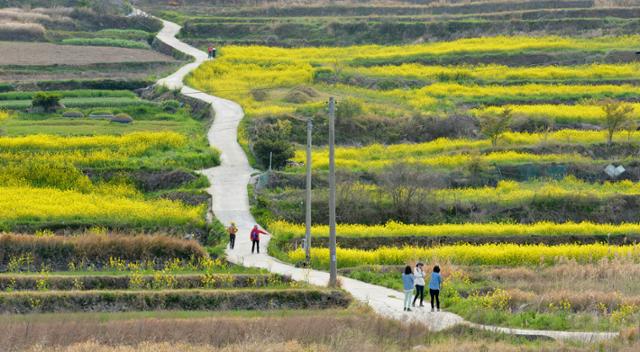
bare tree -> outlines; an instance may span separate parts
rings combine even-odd
[[[631,119],[631,115],[634,110],[632,105],[617,101],[611,100],[607,100],[602,103],[602,108],[605,114],[604,126],[607,130],[607,144],[610,145],[616,132],[623,129],[628,126]]]
[[[496,147],[499,139],[509,128],[512,116],[512,110],[506,107],[501,113],[497,114],[486,114],[480,118],[480,122],[481,132],[483,135],[491,140],[492,147]]]
[[[382,191],[390,197],[392,207],[397,218],[402,221],[416,221],[424,216],[428,209],[430,190],[437,188],[443,188],[445,183],[442,177],[436,174],[424,172],[413,166],[401,163],[398,163],[393,165],[381,174],[380,178]]]

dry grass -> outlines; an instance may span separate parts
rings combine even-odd
[[[37,345],[46,346],[50,351],[53,346],[76,346],[70,348],[82,348],[76,344],[99,345],[114,345],[137,346],[132,350],[140,350],[138,344],[152,343],[191,344],[209,350],[226,347],[230,351],[250,351],[254,350],[267,351],[273,347],[275,352],[287,346],[293,346],[291,351],[299,351],[298,346],[305,345],[327,346],[319,351],[352,351],[356,345],[359,351],[400,351],[424,342],[429,335],[425,328],[414,325],[403,325],[397,322],[379,318],[366,314],[355,314],[335,316],[313,314],[306,316],[245,318],[237,317],[191,319],[146,319],[122,321],[68,320],[57,318],[51,321],[37,322],[14,321],[4,318],[0,333],[0,339],[7,350],[23,350]],[[83,351],[87,349],[62,349],[62,351]],[[42,351],[37,346],[32,351]],[[103,351],[92,347],[91,351]],[[388,348],[390,344],[396,348]],[[175,351],[184,349],[170,349]]]
[[[55,65],[63,65],[70,66],[100,64],[117,63],[143,63],[174,62],[174,58],[149,50],[108,47],[88,47],[42,43],[0,42],[0,65],[42,66]]]
[[[39,40],[44,38],[46,29],[41,24],[33,23],[27,23],[8,21],[4,22],[2,18],[0,18],[0,40]]]
[[[592,264],[580,264],[574,261],[565,260],[553,266],[538,268],[521,267],[509,268],[499,268],[471,275],[477,278],[485,277],[502,282],[506,286],[539,293],[554,291],[565,291],[588,292],[597,291],[618,292],[629,295],[640,295],[640,282],[628,279],[632,277],[640,277],[640,264],[624,258],[611,260],[604,259]]]

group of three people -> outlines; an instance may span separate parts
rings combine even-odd
[[[411,311],[410,307],[414,307],[419,296],[420,300],[420,307],[424,307],[423,302],[424,298],[425,280],[426,275],[423,270],[424,264],[419,262],[416,264],[415,273],[412,269],[411,266],[407,265],[402,276],[403,285],[405,297],[404,298],[404,311]],[[432,271],[429,283],[429,291],[431,299],[431,311],[440,310],[439,296],[442,279],[440,272],[440,268],[437,264]],[[414,289],[415,287],[415,296],[413,296]]]

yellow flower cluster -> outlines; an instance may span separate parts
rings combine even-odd
[[[357,74],[381,77],[403,77],[421,79],[437,80],[443,77],[492,81],[517,80],[534,80],[539,81],[604,79],[623,79],[640,78],[640,65],[634,63],[630,64],[597,64],[577,66],[553,66],[531,67],[512,67],[501,65],[461,66],[435,66],[412,64],[374,66],[354,68],[347,71]]]
[[[416,261],[432,263],[446,263],[465,265],[497,265],[510,266],[548,264],[552,264],[561,259],[571,259],[581,263],[595,262],[604,258],[626,257],[636,261],[640,261],[640,247],[635,245],[617,246],[602,244],[570,245],[557,245],[553,246],[539,245],[495,244],[479,245],[457,245],[423,248],[425,247],[408,247],[398,248],[384,247],[374,250],[343,249],[338,247],[337,254],[338,267],[352,267],[362,265],[401,265]],[[329,250],[322,248],[312,248],[311,253],[312,266],[325,268],[329,265]],[[303,249],[288,252],[288,259],[293,262],[303,261],[306,257]]]
[[[102,149],[115,150],[126,153],[129,155],[138,155],[150,149],[157,148],[169,148],[180,147],[186,143],[186,137],[176,132],[135,132],[119,136],[115,135],[79,136],[40,135],[32,135],[16,137],[0,137],[0,150],[5,151],[58,151],[96,149]]]
[[[491,147],[490,140],[456,139],[441,138],[430,142],[415,144],[408,144],[386,145],[375,144],[364,147],[337,147],[336,152],[336,165],[340,168],[355,170],[381,169],[399,162],[410,164],[444,168],[452,168],[466,165],[474,158],[486,163],[500,163],[504,164],[530,162],[591,162],[592,160],[581,155],[573,154],[535,154],[513,151],[499,151],[473,156],[473,152]],[[500,139],[499,146],[504,148],[542,144],[548,143],[589,145],[606,141],[606,131],[580,130],[570,130],[566,129],[548,133],[507,132]],[[317,169],[328,169],[328,151],[325,147],[313,149],[312,160],[313,167]],[[640,134],[624,135],[620,134],[615,136],[613,140],[640,142]],[[304,149],[297,149],[294,159],[297,163],[303,164],[306,159]]]
[[[582,123],[603,124],[605,115],[601,106],[592,104],[579,104],[573,105],[555,104],[533,104],[531,105],[522,105],[492,106],[484,108],[472,109],[471,112],[476,115],[501,113],[505,107],[510,108],[515,116],[536,117],[540,117],[549,118],[558,123]],[[634,113],[636,120],[640,115],[640,104],[633,102]]]
[[[179,202],[167,200],[147,200],[120,196],[107,193],[83,193],[72,190],[63,191],[58,189],[23,187],[0,187],[0,229],[8,230],[17,225],[27,225],[33,223],[45,223],[49,222],[69,225],[78,224],[107,225],[113,227],[138,226],[151,227],[188,226],[202,226],[204,221],[204,208],[186,206]]]
[[[542,236],[589,235],[597,235],[602,236],[613,235],[640,234],[640,223],[604,224],[585,222],[575,223],[571,222],[563,223],[542,222],[531,224],[485,223],[443,224],[431,225],[409,224],[394,222],[389,222],[383,225],[338,224],[336,232],[339,237],[379,237],[430,236],[467,236],[471,237],[500,236],[525,236],[538,235]],[[281,221],[275,221],[268,226],[275,236],[290,237],[303,237],[305,233],[304,225],[293,224]],[[312,230],[312,237],[328,237],[329,230],[327,225],[313,225]]]

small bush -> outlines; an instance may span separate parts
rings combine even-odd
[[[128,124],[133,122],[133,120],[131,116],[125,113],[120,113],[111,118],[111,122],[122,123]]]
[[[161,103],[161,107],[164,112],[171,113],[176,113],[181,106],[180,102],[176,100],[166,100]]]
[[[250,92],[254,100],[259,101],[264,101],[267,99],[268,95],[266,90],[264,89],[252,89],[251,92]]]
[[[45,112],[49,112],[54,111],[61,106],[60,101],[62,97],[60,94],[55,93],[51,93],[39,92],[34,95],[32,99],[32,104],[33,108],[42,108]]]

